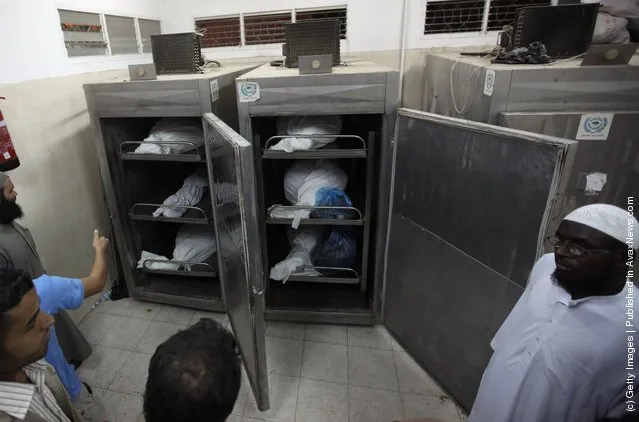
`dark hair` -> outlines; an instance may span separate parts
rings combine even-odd
[[[144,398],[144,412],[146,422],[182,421],[199,422],[223,422],[231,413],[239,392],[241,381],[241,366],[236,344],[232,335],[218,323],[210,319],[203,318],[198,323],[174,335],[158,347],[151,359]]]
[[[25,295],[34,287],[31,276],[26,272],[22,270],[18,270],[7,268],[0,268],[0,346],[4,345],[4,335],[6,331],[6,322],[5,313],[17,306]],[[2,353],[2,347],[0,347],[0,356]]]
[[[23,212],[20,206],[15,200],[9,200],[4,197],[4,192],[0,191],[0,210],[0,224],[7,225],[5,224],[10,224],[15,220],[20,218],[23,216]]]

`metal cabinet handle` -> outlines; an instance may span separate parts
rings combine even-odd
[[[336,135],[314,134],[293,134],[291,135],[283,135],[273,136],[267,139],[265,144],[264,149],[268,149],[271,141],[275,140],[279,140],[287,138],[300,138],[323,139],[327,138],[346,139],[353,139],[357,140],[361,142],[361,148],[359,149],[366,150],[366,144],[363,138],[359,136],[355,135]]]
[[[353,269],[344,267],[334,267],[314,266],[305,266],[301,267],[303,270],[307,270],[312,269],[321,272],[321,270],[335,271],[339,271],[348,272],[354,275],[353,279],[354,278],[360,279],[359,278],[359,273]],[[291,273],[294,274],[296,273]]]
[[[196,210],[197,212],[201,213],[204,219],[208,219],[208,215],[206,213],[202,208],[193,206],[175,205],[169,205],[149,203],[136,203],[132,206],[131,211],[134,215],[136,207],[153,207],[157,208],[165,206],[167,207],[171,207]]]
[[[276,204],[268,208],[267,215],[270,215],[271,211],[276,209],[280,209],[305,210],[340,210],[351,211],[355,212],[358,216],[357,220],[362,220],[363,218],[361,211],[354,207],[342,206],[324,206],[302,205],[291,205],[289,206]]]
[[[152,268],[147,267],[147,263],[176,264],[183,268],[185,265],[196,266],[203,266],[208,267],[208,271],[215,273],[214,268],[209,264],[203,262],[187,261],[170,260],[152,259],[148,259],[142,262],[143,269],[152,270]],[[179,269],[175,272],[186,272],[186,270],[179,270]]]
[[[123,146],[128,145],[136,145],[138,146],[143,144],[166,145],[180,145],[180,144],[192,146],[195,152],[187,152],[176,154],[162,154],[165,155],[198,155],[198,147],[195,143],[191,142],[177,141],[125,141],[120,144],[120,154],[128,154],[134,152],[129,152],[123,151]]]

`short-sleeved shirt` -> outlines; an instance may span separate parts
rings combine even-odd
[[[56,385],[54,371],[44,361],[40,360],[22,368],[30,383],[0,382],[0,420],[8,420],[2,416],[7,414],[13,420],[36,419],[28,416],[36,416],[41,420],[49,422],[69,422],[73,411],[64,405],[69,402],[66,397],[62,398],[59,394],[65,394],[58,381],[59,389],[52,386]],[[64,412],[65,406],[68,413]]]
[[[4,268],[12,268],[24,270],[34,278],[39,277],[45,272],[39,257],[34,240],[29,230],[16,222],[8,224],[0,224],[0,265]]]
[[[40,308],[45,312],[54,316],[60,309],[77,309],[82,305],[84,298],[84,286],[81,280],[45,275],[39,277],[33,281],[38,295],[40,299]],[[54,327],[52,327],[47,353],[45,357],[46,362],[53,366],[72,400],[75,400],[78,396],[82,387],[80,379],[75,371],[74,367],[67,362],[63,352],[58,342],[57,336]]]
[[[554,280],[553,273],[556,268],[553,254],[545,255],[535,264],[525,291],[491,342],[494,353],[482,378],[478,394],[468,422],[592,422],[621,415],[625,404],[622,400],[628,376],[626,370],[629,335],[626,331],[627,309],[633,306],[631,286],[625,288],[616,295],[588,297],[576,300]]]

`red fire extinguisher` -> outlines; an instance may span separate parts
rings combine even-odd
[[[12,170],[20,166],[20,162],[12,142],[3,114],[0,109],[0,171],[7,171]],[[0,97],[1,101],[5,99],[4,97]]]

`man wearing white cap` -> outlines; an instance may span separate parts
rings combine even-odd
[[[628,315],[634,312],[633,298],[639,291],[632,283],[638,222],[631,212],[611,205],[594,204],[579,208],[567,215],[554,235],[548,238],[555,253],[542,256],[533,267],[525,291],[490,343],[494,353],[483,376],[468,422],[594,422],[622,416],[626,409],[626,392],[634,386],[639,372],[628,368],[629,345],[639,334],[633,333],[635,323],[639,325],[639,319],[629,319]]]

